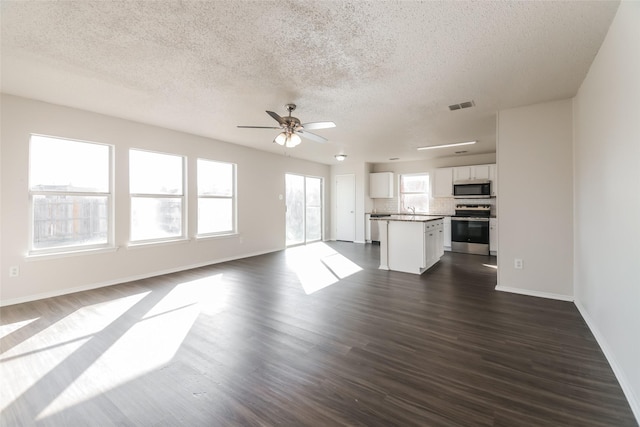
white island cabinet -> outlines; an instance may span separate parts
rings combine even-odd
[[[380,269],[392,270],[416,274],[421,274],[438,262],[443,254],[443,217],[439,216],[415,215],[393,215],[389,217],[384,217],[377,220],[380,231]]]

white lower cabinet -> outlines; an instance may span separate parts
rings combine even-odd
[[[446,216],[443,220],[443,236],[444,238],[443,242],[443,246],[444,250],[449,251],[451,250],[451,217]]]
[[[491,255],[497,255],[498,247],[498,225],[497,218],[490,218],[489,241],[489,247]]]
[[[432,221],[424,223],[424,244],[423,263],[422,268],[427,269],[436,263],[440,259],[444,252],[443,247],[444,240],[443,229],[443,224],[441,220],[436,221]]]
[[[444,254],[444,240],[445,238],[443,221],[439,221],[439,223],[437,227],[438,238],[437,247],[437,259],[439,260]]]
[[[367,243],[371,242],[371,230],[372,226],[370,218],[371,218],[371,215],[367,213],[366,215],[365,213],[365,242]],[[372,225],[376,227],[377,227],[377,223]]]

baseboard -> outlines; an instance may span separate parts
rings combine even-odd
[[[530,290],[509,287],[498,285],[495,288],[495,290],[499,291],[531,296],[544,298],[564,301],[573,302],[575,297],[568,295],[556,294],[552,293]]]
[[[123,277],[112,280],[84,285],[72,288],[61,289],[48,292],[31,295],[23,297],[0,301],[0,307],[8,306],[23,303],[49,298],[111,286],[154,277],[202,267],[245,258],[262,255],[269,253],[276,252],[283,249],[276,249],[256,252],[233,257],[222,258],[184,266],[132,276]]]
[[[605,356],[614,373],[615,376],[619,383],[637,421],[640,425],[640,399],[635,393],[631,385],[631,383],[627,378],[619,364],[618,364],[613,352],[591,318],[586,310],[578,301],[574,301],[574,303],[592,333]]]

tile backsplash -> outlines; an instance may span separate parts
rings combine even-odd
[[[430,198],[429,203],[429,213],[447,215],[453,215],[455,212],[455,206],[459,204],[487,204],[491,205],[491,215],[496,217],[496,198],[484,199],[458,199],[451,197],[445,197],[443,198]],[[373,199],[374,203],[373,209],[377,212],[389,212],[394,213],[399,211],[399,199],[395,196],[394,198],[384,199]]]
[[[374,212],[397,212],[399,208],[398,198],[394,198],[384,199],[373,199],[374,203],[373,210],[374,208]]]

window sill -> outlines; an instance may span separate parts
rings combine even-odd
[[[84,249],[72,250],[56,252],[42,252],[44,253],[32,252],[28,253],[25,259],[28,261],[47,260],[50,259],[71,257],[83,255],[90,255],[115,252],[120,248],[116,246],[107,247]]]
[[[197,242],[198,241],[203,241],[213,239],[224,239],[237,238],[241,237],[239,233],[227,233],[225,234],[209,234],[199,235],[195,237]]]
[[[178,239],[164,240],[151,241],[135,242],[129,242],[126,249],[138,249],[153,246],[158,246],[179,244],[188,243],[192,240],[191,239],[185,238],[176,238]]]

